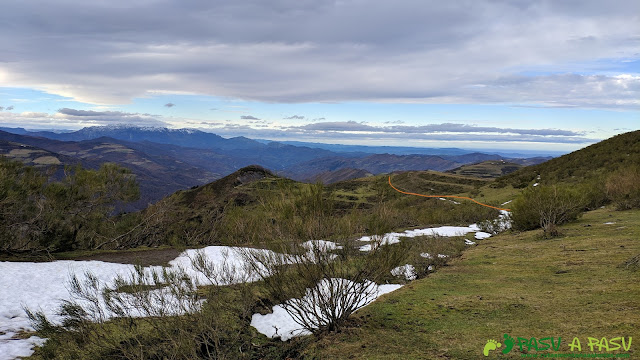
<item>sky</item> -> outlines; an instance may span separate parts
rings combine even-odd
[[[617,134],[640,129],[640,2],[636,0],[443,1],[415,0],[278,0],[220,1],[198,0],[3,0],[0,20],[0,126],[33,129],[79,129],[83,127],[116,124],[198,129],[226,136],[368,145],[572,151]]]

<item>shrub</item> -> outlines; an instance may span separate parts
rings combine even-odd
[[[607,196],[612,200],[615,205],[617,210],[624,210],[636,208],[640,208],[640,167],[636,166],[626,167],[615,172],[608,177],[605,185]]]
[[[111,285],[101,282],[97,276],[88,273],[81,277],[72,276],[69,289],[75,299],[63,302],[59,312],[61,324],[53,323],[41,312],[26,311],[38,333],[49,338],[43,347],[36,349],[35,355],[47,359],[242,359],[265,358],[267,352],[285,351],[292,347],[284,343],[258,345],[255,332],[249,327],[251,316],[257,303],[259,290],[255,284],[247,281],[250,274],[242,274],[226,256],[222,263],[216,266],[201,253],[192,258],[192,266],[200,275],[177,268],[164,268],[158,269],[137,267],[127,276],[118,276]],[[286,358],[297,354],[276,354],[270,358]]]
[[[347,240],[341,248],[327,247],[324,243],[315,241],[308,242],[303,246],[293,243],[278,249],[279,253],[256,252],[249,249],[245,251],[244,256],[253,268],[253,272],[259,274],[271,299],[278,301],[283,308],[301,328],[311,333],[316,333],[337,331],[347,323],[349,316],[359,308],[375,300],[378,289],[376,283],[389,276],[391,270],[401,264],[408,254],[408,243],[403,242],[393,245],[385,244],[381,236],[372,239],[371,250],[365,253],[361,252]],[[281,253],[296,254],[291,256],[282,256]]]
[[[116,206],[137,199],[139,195],[138,187],[130,171],[113,164],[105,163],[97,170],[88,170],[81,167],[65,167],[62,180],[55,181],[36,169],[17,162],[0,158],[0,251],[13,252],[36,250],[61,251],[82,248],[94,248],[98,242],[103,242],[116,235],[116,231],[121,230],[114,221],[104,221],[115,213]]]
[[[559,235],[557,226],[576,219],[585,208],[587,199],[578,189],[563,185],[545,186],[541,186],[525,189],[522,193],[513,203],[511,216],[513,228],[517,230],[530,230],[538,228],[542,228],[544,232],[545,236],[555,236]]]

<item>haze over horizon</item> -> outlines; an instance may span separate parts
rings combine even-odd
[[[241,1],[221,4],[204,1],[134,0],[123,3],[70,0],[27,2],[7,0],[0,15],[0,38],[4,45],[0,60],[0,126],[36,129],[69,129],[114,124],[198,129],[227,137],[244,136],[251,138],[345,144],[521,150],[572,151],[617,134],[640,129],[640,1],[501,1],[497,2],[383,1]]]

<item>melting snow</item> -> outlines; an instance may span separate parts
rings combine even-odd
[[[410,264],[405,264],[407,265],[400,266],[395,268],[390,271],[393,276],[402,277],[407,280],[414,280],[418,277],[417,276],[414,266]]]
[[[126,277],[134,271],[134,266],[130,264],[121,264],[98,261],[55,261],[42,263],[22,262],[0,262],[0,286],[3,290],[0,294],[0,360],[14,359],[18,357],[32,355],[33,346],[42,344],[45,340],[34,336],[28,339],[12,339],[17,332],[23,330],[33,330],[24,310],[41,311],[51,320],[55,322],[61,319],[56,313],[62,300],[72,300],[67,287],[69,278],[74,273],[82,283],[88,271],[96,276],[103,285],[111,285],[117,276]],[[257,280],[257,275],[250,275],[245,263],[241,248],[218,246],[212,246],[197,250],[187,250],[168,263],[171,267],[184,269],[192,278],[201,283],[208,281],[204,275],[193,268],[190,260],[195,257],[198,251],[202,252],[212,264],[231,270],[236,275],[231,279],[226,279],[227,283]],[[361,251],[368,251],[378,244],[392,244],[400,242],[400,237],[433,236],[461,236],[474,231],[476,239],[485,239],[491,235],[481,231],[475,223],[466,227],[445,226],[432,228],[409,230],[402,233],[389,233],[382,236],[364,236],[358,240],[365,242],[376,242],[359,247]],[[250,324],[269,337],[280,336],[282,340],[306,333],[286,312],[279,304],[273,307],[273,313],[265,315],[254,314]],[[311,250],[315,246],[326,251],[338,249],[342,247],[330,241],[319,240],[306,242],[301,245]],[[415,277],[415,269],[408,264],[393,270],[409,280]],[[398,289],[402,285],[376,285],[371,282],[371,286],[376,286],[375,297]],[[267,254],[274,254],[267,250],[249,249]],[[501,211],[501,218],[508,217],[508,211]],[[421,253],[421,257],[432,258],[429,253]],[[365,306],[376,298],[364,302],[359,306]],[[465,239],[466,244],[471,245],[476,243]],[[429,266],[427,270],[432,271],[434,266]],[[437,254],[441,259],[447,255]],[[160,269],[160,267],[151,267],[147,269]]]
[[[251,326],[255,328],[261,333],[271,338],[278,337],[283,341],[299,335],[308,335],[309,331],[302,329],[301,325],[297,323],[281,305],[277,305],[272,308],[272,313],[264,315],[257,313],[252,316]],[[358,304],[358,308],[365,306],[382,295],[393,291],[403,286],[394,284],[378,285],[371,282],[366,285],[366,291],[370,291],[372,295],[362,299]],[[344,279],[325,279],[320,282],[316,288],[318,291],[312,291],[308,289],[305,297],[299,300],[310,305],[313,297],[322,299],[331,297],[329,288],[331,287],[328,281],[352,283],[348,280]],[[288,300],[287,306],[296,307],[295,302]],[[316,308],[315,314],[322,313]],[[347,285],[346,289],[353,286]]]
[[[480,229],[475,223],[466,227],[446,226],[422,229],[408,230],[403,233],[389,233],[384,235],[381,240],[380,240],[374,236],[365,236],[359,239],[359,241],[367,242],[376,241],[372,244],[364,245],[360,247],[360,251],[370,251],[378,245],[378,241],[382,244],[392,244],[400,242],[400,237],[434,236],[444,236],[448,237],[457,236],[463,236],[468,233],[473,232],[478,233]]]
[[[89,272],[96,276],[102,284],[111,285],[118,275],[126,278],[134,269],[134,265],[111,263],[99,261],[76,261],[66,260],[60,261],[35,263],[31,262],[0,262],[0,311],[0,360],[13,359],[19,356],[29,356],[33,351],[33,345],[43,343],[42,339],[35,337],[27,339],[12,339],[15,333],[22,330],[34,331],[23,309],[26,307],[33,311],[41,311],[53,322],[62,320],[56,313],[62,300],[72,300],[68,287],[68,282],[71,274],[75,274],[81,282],[86,278],[85,273]],[[211,263],[234,270],[236,275],[230,282],[249,281],[257,280],[257,276],[250,276],[238,247],[213,246],[198,250],[203,252]],[[187,250],[169,263],[171,267],[181,267],[191,276],[201,282],[207,282],[206,278],[192,267],[190,258],[195,256],[197,250]],[[267,252],[269,250],[251,249],[251,251]]]
[[[452,202],[452,203],[456,204],[460,204],[461,203],[453,200],[440,197],[439,199],[438,197],[439,200]]]
[[[306,249],[311,250],[315,248],[320,250],[323,251],[327,251],[339,249],[342,249],[343,247],[333,242],[324,240],[311,240],[301,244],[301,246],[305,247]]]

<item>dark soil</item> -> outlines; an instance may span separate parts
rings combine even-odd
[[[138,264],[143,266],[160,265],[167,265],[169,261],[175,259],[181,252],[180,250],[169,248],[163,249],[154,249],[139,251],[110,252],[91,255],[74,258],[73,260],[93,260],[116,263],[127,264]]]

